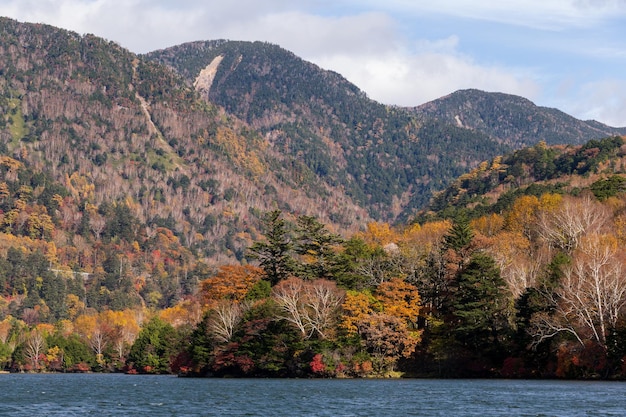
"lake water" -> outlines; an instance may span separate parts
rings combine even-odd
[[[66,375],[62,374],[2,374],[0,378],[0,416],[293,416],[559,416],[626,416],[626,383],[616,382],[524,381],[510,380],[296,380],[274,379],[191,379],[168,376],[132,376],[117,374]]]

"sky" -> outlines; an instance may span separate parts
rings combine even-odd
[[[520,95],[542,106],[555,107],[583,120],[592,119],[617,127],[626,127],[626,0],[171,0],[0,0],[0,15],[24,22],[45,23],[84,34],[91,33],[116,42],[136,53],[144,53],[191,41],[221,39],[271,42],[291,51],[302,58],[339,73],[367,93],[370,98],[386,104],[405,106],[416,106],[462,89],[470,88]]]

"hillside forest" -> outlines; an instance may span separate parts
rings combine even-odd
[[[364,230],[343,236],[314,217],[275,209],[263,213],[261,231],[249,237],[243,262],[209,266],[166,224],[151,228],[133,215],[132,200],[94,205],[90,178],[76,174],[59,183],[32,169],[25,158],[0,157],[0,365],[10,371],[169,373],[192,376],[302,377],[368,377],[391,376],[624,378],[626,351],[626,190],[624,138],[613,137],[581,145],[549,147],[543,143],[485,162],[435,197],[431,206],[409,223],[398,225],[371,221]]]

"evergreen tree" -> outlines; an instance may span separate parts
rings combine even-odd
[[[190,339],[189,352],[194,368],[194,372],[195,372],[201,375],[206,373],[213,361],[213,357],[214,341],[212,336],[210,335],[208,327],[208,315],[205,315],[203,319],[192,333]]]
[[[464,214],[459,214],[454,220],[453,224],[449,232],[444,237],[444,249],[451,249],[458,252],[469,246],[472,241],[474,234],[467,216]]]
[[[454,293],[452,307],[453,320],[451,327],[455,340],[465,348],[477,353],[485,355],[498,350],[502,345],[509,329],[510,298],[506,285],[494,260],[488,254],[478,253],[472,256],[468,264],[457,276],[454,286]]]
[[[129,353],[128,359],[128,363],[140,372],[151,373],[165,373],[169,371],[170,357],[175,353],[176,345],[176,331],[171,325],[163,321],[158,318],[154,318],[146,324],[140,332]]]
[[[251,257],[259,260],[260,266],[265,272],[268,281],[273,285],[287,278],[294,270],[294,261],[292,256],[293,244],[289,235],[286,224],[283,218],[281,210],[275,210],[266,214],[264,221],[265,235],[266,242],[255,242],[249,249]]]
[[[339,262],[335,246],[343,242],[341,237],[328,231],[325,225],[319,222],[315,217],[302,215],[298,217],[297,222],[295,251],[301,258],[303,262],[300,267],[300,274],[303,279],[333,279],[335,270],[337,269]]]

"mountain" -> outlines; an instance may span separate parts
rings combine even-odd
[[[184,77],[189,85],[195,85],[208,101],[221,106],[260,132],[271,148],[283,155],[295,156],[329,186],[339,187],[358,204],[367,208],[373,218],[392,221],[426,202],[430,193],[444,185],[446,181],[478,163],[482,155],[495,155],[507,149],[485,135],[434,121],[420,123],[405,109],[386,106],[369,99],[363,92],[336,73],[324,70],[275,45],[259,42],[212,41],[190,43],[148,54],[146,58],[171,67]],[[444,154],[450,155],[444,161],[439,156]]]
[[[0,19],[0,151],[34,174],[45,176],[66,190],[58,195],[73,200],[64,209],[77,220],[94,206],[102,212],[109,206],[127,206],[148,235],[160,226],[170,228],[184,244],[216,262],[243,258],[246,246],[257,237],[260,214],[276,207],[290,213],[313,215],[339,232],[354,231],[370,220],[402,221],[427,204],[433,192],[443,189],[455,178],[489,158],[506,153],[524,141],[535,143],[543,136],[525,137],[523,122],[509,122],[519,116],[501,95],[482,93],[501,114],[502,125],[518,126],[505,138],[469,123],[471,111],[459,115],[464,124],[425,114],[424,110],[386,106],[374,101],[337,73],[326,71],[277,46],[266,43],[222,41],[194,42],[139,56],[116,44],[91,35],[82,35],[45,25],[21,23],[7,18]],[[606,136],[602,126],[596,123],[586,130],[575,128],[581,121],[563,116],[558,128],[547,126],[545,131],[577,133],[563,136],[563,142],[579,143],[591,137]],[[12,193],[24,185],[37,189],[43,179],[27,185],[8,169],[4,179]],[[525,102],[526,106],[544,116],[550,112]]]
[[[3,17],[0,21],[0,125],[0,152],[32,170],[48,175],[75,195],[74,210],[82,214],[86,204],[97,207],[109,204],[124,204],[130,206],[133,215],[150,230],[163,226],[169,227],[190,247],[199,246],[205,255],[215,258],[241,258],[248,243],[247,238],[235,237],[239,233],[256,235],[255,225],[263,212],[276,208],[313,215],[344,230],[360,225],[369,218],[365,209],[352,203],[341,191],[320,182],[315,175],[294,157],[274,153],[255,130],[217,106],[206,102],[178,76],[168,69],[141,58],[116,44],[91,35],[82,35],[41,24],[23,24]],[[18,189],[23,183],[13,178],[5,178],[9,186]]]
[[[194,86],[210,102],[221,106],[259,131],[269,145],[281,154],[296,156],[326,184],[339,187],[358,204],[367,208],[373,218],[390,221],[407,218],[415,210],[425,205],[434,191],[441,189],[453,179],[487,158],[539,142],[580,144],[590,139],[604,137],[622,132],[595,122],[583,122],[556,110],[539,107],[520,97],[470,90],[457,92],[447,97],[416,108],[385,106],[370,99],[360,90],[337,73],[326,71],[275,45],[259,42],[239,42],[220,40],[185,44],[147,54],[145,58],[168,66],[184,77],[189,86]]]
[[[556,109],[537,106],[527,99],[518,96],[500,93],[490,93],[473,89],[457,91],[449,95],[414,108],[413,110],[421,120],[435,119],[483,133],[492,138],[496,138],[516,149],[535,144],[542,140],[549,144],[581,144],[591,139],[626,134],[626,128],[614,128],[595,121],[581,121]]]

